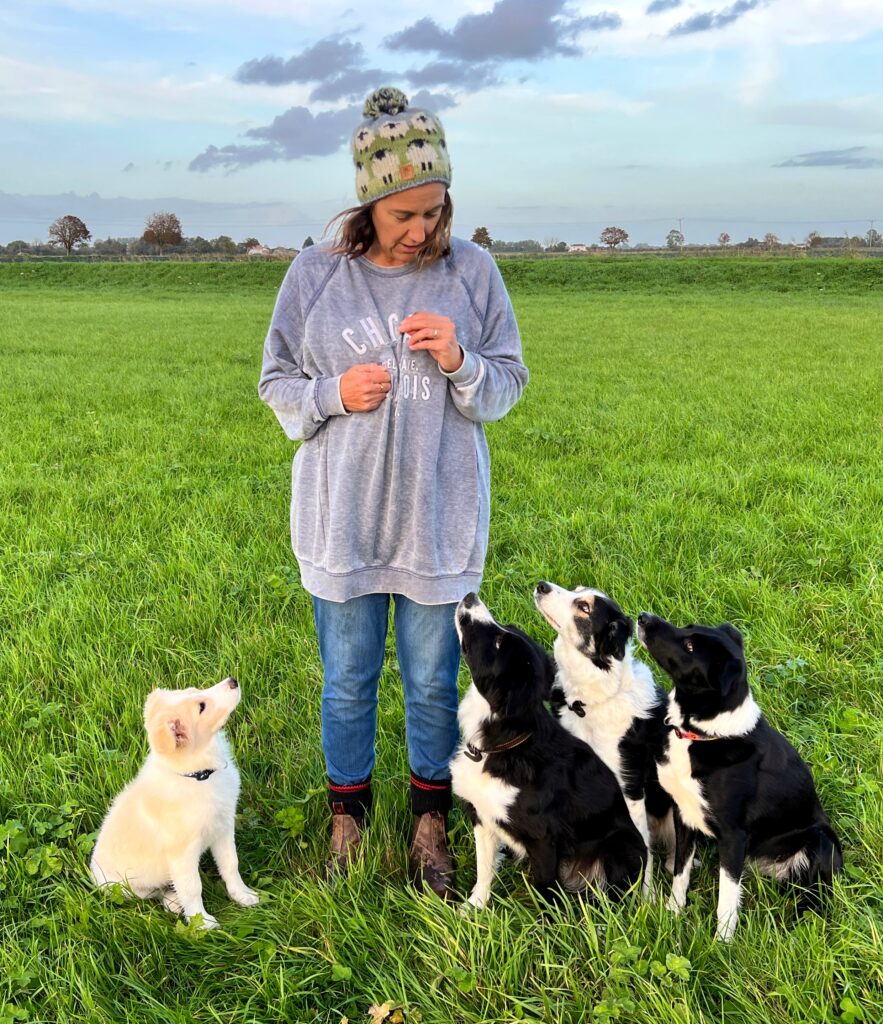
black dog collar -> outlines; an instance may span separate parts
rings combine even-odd
[[[586,717],[585,705],[583,701],[577,700],[572,703],[573,704],[568,705],[569,709],[576,715],[581,718]]]
[[[190,773],[181,773],[183,777],[191,778],[201,782],[206,780],[218,770],[223,770],[226,766],[225,764],[221,769],[209,768]]]
[[[469,758],[475,762],[479,762],[485,754],[486,755],[508,751],[522,744],[532,737],[533,731],[528,731],[507,742],[491,748],[479,748],[471,743],[467,743],[464,753]]]

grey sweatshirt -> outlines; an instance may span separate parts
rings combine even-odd
[[[529,376],[522,361],[519,333],[505,287],[492,256],[474,244],[454,238],[450,256],[427,267],[379,267],[363,257],[351,260],[315,245],[304,250],[292,264],[280,289],[265,346],[259,396],[270,405],[289,438],[301,442],[292,465],[291,537],[304,587],[317,597],[338,602],[369,593],[400,593],[423,605],[452,602],[479,588],[487,548],[490,496],[490,461],[482,423],[502,418],[517,401]],[[459,370],[445,374],[426,351],[411,351],[396,326],[417,310],[444,315],[453,320],[465,358]],[[390,372],[391,389],[375,411],[347,413],[340,398],[340,377],[352,364],[379,362]]]

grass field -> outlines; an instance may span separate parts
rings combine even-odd
[[[883,678],[883,267],[850,260],[586,261],[505,262],[532,378],[521,404],[488,432],[494,465],[494,501],[483,597],[497,614],[552,642],[529,597],[537,579],[597,585],[634,613],[646,608],[682,622],[731,620],[744,631],[754,694],[812,765],[822,800],[844,842],[847,867],[828,918],[793,921],[793,904],[767,881],[748,878],[741,924],[731,946],[713,943],[717,861],[707,850],[681,919],[636,898],[618,910],[577,901],[543,921],[517,866],[506,866],[489,910],[473,916],[414,895],[406,886],[406,770],[400,685],[392,656],[383,675],[375,813],[364,863],[334,892],[319,879],[327,839],[319,729],[320,663],[287,535],[291,445],[255,394],[263,337],[284,266],[0,266],[0,1022],[368,1022],[370,1005],[388,1002],[407,1022],[867,1022],[883,1020],[883,802],[879,721]],[[144,759],[141,705],[152,686],[208,685],[228,673],[240,678],[244,698],[228,729],[244,780],[238,838],[243,877],[265,895],[261,906],[246,911],[230,903],[212,867],[206,870],[206,904],[223,928],[200,938],[153,903],[124,903],[89,889],[84,866],[107,803]],[[470,830],[457,812],[450,822],[463,890],[475,877]]]

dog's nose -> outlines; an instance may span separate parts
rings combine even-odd
[[[474,607],[477,602],[477,595],[473,592],[469,592],[463,599],[462,603],[464,608],[470,608]]]
[[[646,626],[649,621],[650,617],[650,613],[645,612],[641,612],[638,616],[637,621],[639,626]]]
[[[230,689],[236,690],[239,686],[238,682],[235,678],[229,677],[226,681]]]
[[[536,593],[545,595],[551,593],[551,587],[549,583],[545,581],[540,581],[537,585],[535,589]]]

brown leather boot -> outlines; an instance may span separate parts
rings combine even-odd
[[[354,859],[361,844],[361,829],[363,819],[344,813],[336,813],[332,815],[331,828],[331,842],[330,855],[326,865],[326,877],[329,881],[346,876],[350,862]]]
[[[454,898],[454,863],[447,847],[446,826],[445,815],[439,811],[432,811],[417,816],[414,835],[409,854],[409,859],[412,882],[420,890],[429,889],[445,901]]]

